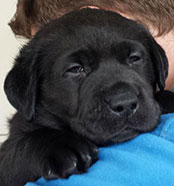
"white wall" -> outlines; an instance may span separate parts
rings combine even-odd
[[[13,107],[8,102],[3,90],[3,85],[5,77],[7,73],[10,69],[13,63],[13,61],[21,46],[20,42],[16,39],[9,26],[8,27],[8,23],[14,14],[15,13],[16,5],[17,0],[0,0],[0,142],[6,138],[6,134],[8,133],[7,126],[7,119],[10,118],[15,111]]]

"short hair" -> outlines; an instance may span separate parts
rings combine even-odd
[[[147,28],[150,26],[156,28],[158,32],[157,35],[165,34],[169,32],[173,29],[174,25],[174,1],[170,0],[111,0],[18,0],[16,13],[12,19],[9,24],[11,28],[15,35],[22,36],[27,38],[31,38],[31,27],[38,29],[50,21],[60,17],[66,13],[71,12],[69,11],[77,10],[83,7],[88,6],[96,6],[102,9],[116,11],[127,14],[129,16],[134,17],[137,22],[144,24]]]

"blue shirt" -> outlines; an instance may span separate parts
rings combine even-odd
[[[140,135],[134,139],[122,144],[109,146],[104,148],[99,148],[99,160],[93,165],[89,168],[88,172],[80,175],[73,175],[66,179],[61,179],[46,181],[42,178],[35,183],[29,183],[25,186],[174,186],[174,114],[161,115],[161,121],[159,125],[155,130],[150,133],[146,133]]]

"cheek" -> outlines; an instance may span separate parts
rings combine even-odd
[[[76,115],[78,106],[78,96],[79,98],[78,89],[76,88],[72,88],[69,90],[65,91],[65,94],[63,98],[63,102],[65,106],[66,108],[67,106],[67,110],[69,114],[69,115],[73,116]]]
[[[138,79],[140,79],[140,82],[146,82],[150,88],[151,90],[151,86],[155,91],[156,85],[155,72],[151,61],[150,60],[145,62],[147,63],[143,66],[140,66],[135,70],[137,73],[139,77]],[[138,82],[136,79],[135,82]],[[139,83],[140,85],[142,84],[140,83]]]
[[[73,83],[68,83],[64,81],[58,81],[55,83],[50,82],[45,84],[42,88],[42,95],[39,96],[42,97],[43,102],[45,103],[50,112],[51,112],[55,115],[61,117],[70,117],[74,116],[78,107],[78,87],[72,84]]]
[[[70,116],[70,117],[75,115],[77,111],[78,105],[78,88],[71,85],[66,85],[68,86],[61,87],[57,90],[57,94],[55,99],[54,99],[61,111],[62,109],[65,114]]]

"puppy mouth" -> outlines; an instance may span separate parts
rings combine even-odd
[[[157,125],[155,125],[151,128],[145,130],[143,129],[136,129],[138,128],[131,126],[127,125],[124,127],[118,132],[111,137],[110,140],[109,140],[105,143],[109,144],[107,143],[120,143],[128,141],[143,133],[146,133],[151,131],[155,129]]]
[[[146,129],[146,130],[144,129],[140,130],[142,129],[138,129],[135,127],[131,127],[133,126],[126,125],[121,129],[119,131],[115,131],[115,133],[108,135],[105,139],[103,138],[101,138],[101,136],[97,138],[97,136],[94,140],[94,141],[97,145],[102,146],[110,145],[114,143],[118,143],[117,144],[125,142],[133,139],[139,135],[143,133],[146,133],[151,131],[155,129],[157,125],[157,124],[155,125],[151,128]]]
[[[119,143],[125,142],[134,138],[139,135],[139,134],[143,132],[137,129],[132,128],[126,125],[122,128],[123,129],[118,130],[113,133],[107,134],[107,135],[105,134],[97,136],[97,135],[92,137],[94,138],[91,139],[96,145],[101,146],[105,146],[110,145],[114,143],[120,144]],[[89,135],[88,136],[89,138]]]
[[[111,137],[111,139],[106,142],[107,144],[110,143],[120,143],[125,142],[134,138],[140,134],[142,132],[139,130],[135,129],[125,126],[127,127],[125,127],[116,134]]]

